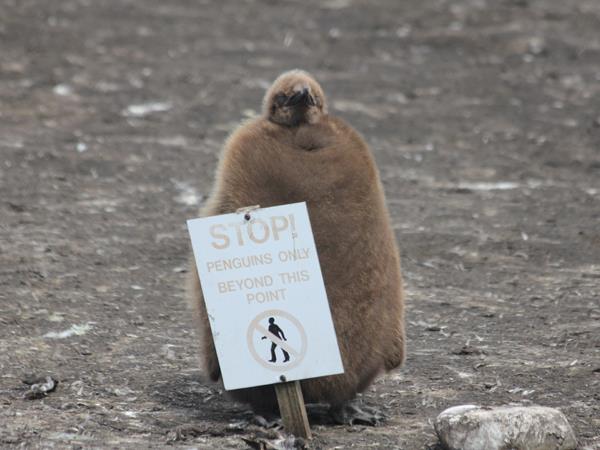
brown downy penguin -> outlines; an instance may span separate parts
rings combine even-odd
[[[403,293],[398,250],[377,169],[368,146],[360,135],[341,119],[328,115],[325,96],[319,84],[306,72],[295,70],[281,74],[265,94],[262,116],[243,123],[227,140],[222,153],[213,190],[202,215],[207,216],[235,212],[238,208],[254,205],[264,207],[306,201],[344,367],[344,374],[301,381],[305,402],[310,403],[329,403],[335,419],[342,422],[357,419],[368,423],[376,418],[348,404],[356,394],[366,389],[378,374],[398,367],[404,360],[405,340],[403,313]],[[219,380],[220,372],[196,270],[194,266],[190,272],[189,297],[195,309],[201,337],[205,371],[213,381]],[[234,399],[248,403],[258,412],[278,411],[273,386],[228,391]]]

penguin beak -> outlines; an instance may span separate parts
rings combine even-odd
[[[296,92],[290,97],[288,99],[285,105],[288,106],[297,106],[301,105],[306,106],[314,106],[315,104],[314,99],[310,93],[309,89],[305,87],[301,90]]]

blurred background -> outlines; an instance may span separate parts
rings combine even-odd
[[[559,407],[569,418],[584,448],[600,448],[600,3],[596,0],[185,1],[0,0],[0,423],[0,446],[90,446],[246,448],[243,440],[253,429],[239,424],[249,411],[219,396],[220,386],[206,384],[200,377],[195,337],[182,291],[191,249],[184,220],[195,217],[209,192],[223,139],[244,119],[260,113],[263,92],[280,72],[293,68],[309,70],[324,85],[331,112],[344,118],[366,137],[379,166],[401,251],[407,292],[408,358],[405,368],[378,381],[364,396],[365,402],[382,406],[391,418],[385,426],[352,434],[342,427],[316,427],[317,442],[326,447],[434,448],[437,441],[430,422],[443,408],[464,403],[501,404],[512,402]],[[61,382],[44,400],[23,400],[24,376],[50,374]]]

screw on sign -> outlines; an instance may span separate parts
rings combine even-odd
[[[296,367],[302,363],[307,350],[307,337],[303,326],[294,316],[285,311],[279,310],[268,310],[261,313],[250,322],[247,332],[247,340],[248,348],[255,361],[265,368],[278,372],[282,372]],[[267,350],[264,341],[268,341],[271,345]],[[283,359],[276,358],[280,349]]]

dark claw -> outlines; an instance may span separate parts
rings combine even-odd
[[[356,402],[352,402],[336,407],[331,407],[330,414],[335,423],[346,425],[357,425],[378,426],[386,419],[385,415],[378,409],[363,405],[360,405]]]

